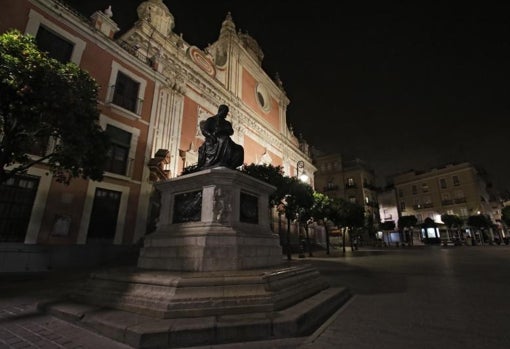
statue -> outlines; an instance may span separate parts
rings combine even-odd
[[[169,177],[169,171],[164,169],[165,165],[170,164],[170,152],[166,149],[159,149],[156,153],[154,157],[149,160],[148,165],[150,172],[149,181],[155,182],[168,179]]]
[[[198,159],[197,170],[221,166],[228,167],[234,169],[244,164],[244,150],[242,146],[234,142],[230,137],[234,132],[231,123],[225,119],[229,111],[228,106],[221,104],[218,109],[218,113],[200,122],[200,129],[205,138],[205,142],[198,148]]]
[[[149,160],[148,165],[150,170],[149,181],[156,182],[167,180],[170,176],[170,171],[165,169],[165,165],[169,164],[171,160],[170,152],[166,149],[159,149],[154,156],[154,157]],[[147,223],[147,234],[155,231],[159,220],[161,201],[161,193],[153,185],[149,200],[149,215]]]

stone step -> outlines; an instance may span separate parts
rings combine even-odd
[[[323,323],[352,296],[347,288],[337,287],[326,289],[312,296],[285,309],[278,311],[215,316],[159,319],[135,313],[99,307],[71,301],[45,301],[38,304],[38,308],[60,318],[95,331],[103,335],[136,348],[175,348],[221,344],[298,337],[309,335]]]

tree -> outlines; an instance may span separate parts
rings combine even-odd
[[[328,218],[332,218],[333,214],[332,200],[326,195],[318,192],[313,192],[313,198],[314,202],[311,208],[311,216],[318,222],[323,222],[325,230],[326,236],[326,254],[330,255],[330,241],[329,232],[327,224]]]
[[[414,215],[406,215],[408,216],[403,216],[399,218],[398,223],[399,230],[404,231],[406,230],[406,227],[410,232],[410,233],[408,237],[409,239],[408,243],[411,245],[413,244],[413,230],[415,226],[416,226],[418,221],[416,216]]]
[[[469,216],[467,222],[468,226],[477,228],[477,229],[481,231],[480,236],[482,244],[483,244],[485,239],[484,238],[485,230],[493,225],[492,221],[489,217],[485,215],[480,214],[478,215]]]
[[[346,243],[345,234],[345,230],[352,232],[358,228],[363,227],[364,223],[364,208],[360,205],[344,199],[340,198],[334,200],[334,210],[336,213],[333,217],[333,222],[339,227],[344,227],[344,233],[342,234],[343,248],[343,253],[345,253],[345,247]],[[349,234],[349,240],[351,247],[353,242],[351,234]]]
[[[109,139],[98,123],[99,113],[97,106],[98,85],[92,77],[73,63],[63,64],[39,51],[32,36],[22,34],[15,29],[0,35],[0,184],[18,174],[24,173],[29,168],[38,163],[47,162],[57,181],[68,184],[73,177],[89,178],[93,180],[102,180],[104,171],[104,166],[109,146]],[[35,157],[31,155],[37,147],[42,148],[41,157]],[[50,151],[46,149],[50,139],[55,144]]]
[[[286,194],[280,205],[282,208],[287,220],[286,248],[288,261],[291,259],[290,225],[292,220],[299,219],[299,215],[311,209],[313,205],[313,190],[311,186],[294,177],[284,177],[282,189]]]
[[[446,225],[447,229],[447,239],[450,240],[450,233],[453,227],[455,227],[459,229],[463,226],[463,221],[459,216],[455,215],[443,214],[441,217],[442,222]]]
[[[276,207],[280,218],[283,213],[287,221],[287,227],[286,238],[284,244],[288,259],[291,260],[291,252],[290,229],[291,222],[295,220],[302,221],[303,218],[307,220],[311,217],[309,211],[313,204],[313,190],[311,186],[302,182],[294,177],[287,177],[283,175],[283,168],[280,166],[273,166],[269,164],[260,165],[252,164],[243,166],[242,172],[272,185],[277,188],[269,197],[269,208]]]
[[[407,216],[403,216],[399,218],[398,223],[400,229],[409,228],[411,228],[417,225],[417,217],[413,215],[409,215]]]
[[[263,164],[261,165],[253,164],[243,166],[242,172],[243,172],[253,177],[270,184],[276,187],[276,189],[269,197],[269,203],[270,207],[274,207],[279,205],[282,201],[285,196],[284,177],[284,172],[282,166],[274,166],[270,164]]]
[[[248,165],[243,165],[242,172],[250,176],[270,184],[276,187],[276,190],[269,195],[269,200],[268,204],[271,218],[272,209],[276,207],[278,215],[278,233],[280,238],[280,242],[283,246],[282,231],[282,218],[283,210],[279,207],[281,204],[285,196],[284,189],[284,172],[282,166],[274,166],[270,164],[252,164]],[[271,222],[271,230],[274,231],[273,225]]]

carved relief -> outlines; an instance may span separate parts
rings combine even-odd
[[[224,223],[230,220],[232,209],[231,203],[232,195],[231,191],[227,189],[220,187],[216,187],[214,191],[214,200],[213,209],[214,217],[213,215],[214,222]]]

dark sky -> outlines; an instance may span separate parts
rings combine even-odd
[[[475,5],[451,6],[446,2],[419,5],[393,2],[381,2],[375,6],[368,2],[340,2],[319,0],[307,2],[281,0],[265,1],[218,0],[212,1],[164,0],[176,22],[175,33],[181,33],[188,43],[203,48],[217,39],[222,22],[229,10],[237,28],[249,33],[259,44],[265,55],[263,67],[271,78],[278,72],[291,103],[287,113],[288,123],[312,145],[326,152],[340,152],[347,158],[359,158],[368,162],[380,177],[411,169],[421,170],[451,162],[469,161],[486,169],[496,188],[510,190],[510,5],[496,5],[486,2]],[[126,30],[136,18],[136,8],[140,1],[128,0],[69,0],[70,4],[87,16],[111,4],[116,22]]]

